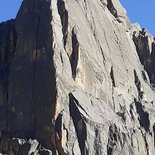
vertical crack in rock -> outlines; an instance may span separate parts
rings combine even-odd
[[[135,99],[135,104],[137,112],[139,116],[139,117],[138,119],[140,124],[146,131],[147,132],[151,131],[149,129],[150,125],[149,114],[148,113],[144,111],[144,107],[142,106],[141,102],[140,102]]]
[[[136,70],[134,70],[134,79],[135,77],[134,81],[137,88],[139,100],[142,100],[143,98],[143,92],[141,88],[141,83],[138,77]]]
[[[151,78],[150,76],[151,80],[151,81],[154,85],[155,83],[155,37],[153,38],[154,40],[152,43],[152,47],[151,56]]]
[[[73,122],[77,136],[80,149],[82,155],[88,155],[88,151],[85,144],[87,139],[87,135],[86,126],[84,119],[80,113],[80,111],[79,111],[77,106],[78,102],[76,98],[75,100],[75,98],[70,92],[69,97],[69,106],[71,118],[73,119]]]
[[[60,57],[62,65],[64,62],[62,54],[62,52],[60,52]]]
[[[115,124],[113,124],[109,126],[109,135],[107,147],[107,155],[111,155],[114,153],[112,152],[116,150],[116,149],[120,150],[118,149],[123,149],[126,139],[126,135],[123,133],[121,133]],[[118,145],[119,147],[119,143],[121,148],[117,147]]]
[[[130,111],[131,119],[134,121],[135,120],[133,110],[133,104],[130,104],[130,108],[129,113]]]
[[[142,70],[142,76],[145,82],[148,82],[148,80],[146,76],[146,74],[144,70]]]
[[[114,87],[116,87],[114,76],[113,66],[112,65],[110,73],[110,77],[112,81],[112,95],[113,107],[115,111],[115,107],[114,94]]]
[[[62,139],[62,128],[61,130],[62,126],[62,114],[60,113],[57,118],[55,122],[55,130],[57,133],[60,140]]]
[[[17,35],[16,30],[14,24],[14,20],[9,20],[11,21],[4,22],[0,24],[0,119],[3,119],[3,120],[2,122],[1,120],[0,130],[4,130],[3,133],[5,132],[6,135],[8,128],[8,106],[8,82],[9,84],[8,78],[11,64],[15,53],[17,40]],[[4,119],[4,115],[6,115],[6,118]],[[4,127],[5,125],[5,129]]]
[[[60,113],[57,118],[55,122],[55,138],[56,148],[58,151],[60,155],[67,155],[64,151],[64,150],[61,144],[62,138],[62,128],[63,124],[62,119],[62,113]]]
[[[147,155],[149,155],[149,145],[147,141],[146,136],[144,136],[145,146],[146,147]]]
[[[76,76],[77,68],[79,57],[79,43],[77,37],[75,26],[72,30],[72,52],[70,58],[71,67],[72,71],[72,76],[75,81]]]
[[[67,38],[68,34],[68,11],[66,9],[65,5],[65,1],[63,0],[57,0],[58,12],[60,16],[61,20],[62,28],[63,37],[64,47],[66,49]]]
[[[126,63],[122,49],[122,42],[120,38],[119,39],[118,31],[120,35],[122,33],[120,31],[119,28],[117,33],[116,30],[113,30],[114,34],[116,38],[115,40],[118,46],[122,60],[123,60],[124,68],[125,66],[127,73],[128,71],[128,70],[126,66]]]
[[[87,10],[87,2],[88,1],[84,0],[84,6],[85,10]],[[87,12],[88,11],[86,11],[86,12]]]
[[[100,131],[97,127],[95,130],[95,136],[94,145],[95,155],[98,155],[103,154],[101,147],[102,148],[101,140]]]
[[[104,52],[100,44],[100,50],[102,55],[103,61],[104,66],[106,61],[105,57]]]
[[[141,133],[144,140],[146,151],[147,155],[149,155],[149,145],[146,138],[146,133],[145,135],[141,129]]]
[[[111,67],[110,75],[112,82],[113,87],[116,87],[114,76],[114,74],[113,67]]]
[[[153,127],[154,139],[154,148],[155,146],[155,124],[154,122]]]
[[[107,7],[113,16],[116,18],[118,17],[117,11],[114,6],[112,2],[112,0],[107,0]]]

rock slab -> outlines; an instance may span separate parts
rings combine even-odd
[[[16,155],[77,155],[155,155],[155,88],[154,90],[155,78],[154,62],[155,54],[155,42],[153,36],[148,32],[137,25],[130,23],[125,10],[121,5],[119,0],[24,0],[18,13],[16,19],[1,23],[0,26],[0,150],[1,154]]]

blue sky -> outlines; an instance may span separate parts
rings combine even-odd
[[[155,0],[120,0],[120,1],[127,11],[129,17],[132,23],[137,22],[142,26],[140,27],[144,27],[147,28],[155,37]]]
[[[19,10],[19,8],[22,2],[22,0],[0,0],[0,22],[5,21],[12,18],[15,18],[16,15],[18,10]]]
[[[129,17],[132,22],[136,22],[140,23],[141,27],[145,27],[146,28],[155,36],[155,0],[120,0],[123,5],[126,9]],[[0,22],[7,20],[11,18],[15,18],[16,15],[19,8],[21,4],[22,0],[1,0],[0,5]]]

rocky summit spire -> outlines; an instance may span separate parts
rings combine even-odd
[[[154,59],[155,42],[153,36],[139,26],[130,23],[125,11],[118,0],[24,0],[18,13],[16,19],[1,23],[0,26],[0,134],[0,154],[15,155],[26,154],[45,155],[43,154],[55,155],[113,155],[117,154],[122,155],[154,155],[155,153],[155,97],[154,86],[155,82]]]

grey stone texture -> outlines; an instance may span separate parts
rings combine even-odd
[[[24,0],[18,13],[15,19],[0,24],[0,150],[1,154],[14,155],[155,155],[155,91],[154,87],[155,83],[155,41],[153,37],[147,30],[143,29],[137,24],[132,24],[129,20],[125,10],[121,5],[119,0]]]

